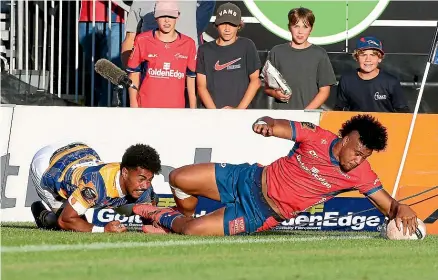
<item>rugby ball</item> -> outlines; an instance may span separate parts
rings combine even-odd
[[[408,230],[405,236],[403,233],[403,225],[401,225],[401,230],[398,230],[397,226],[396,225],[396,220],[394,219],[383,225],[381,231],[381,236],[387,239],[392,240],[422,240],[425,238],[426,234],[426,227],[422,220],[418,219],[417,217],[418,226],[416,231],[411,235],[409,235],[409,231]]]

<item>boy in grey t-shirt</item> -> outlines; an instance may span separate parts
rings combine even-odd
[[[292,34],[292,41],[288,43],[275,46],[268,55],[268,59],[272,64],[282,75],[292,90],[292,96],[285,95],[280,89],[265,88],[265,93],[275,98],[274,109],[293,109],[297,110],[310,109],[318,109],[328,99],[331,85],[335,84],[336,80],[333,69],[327,54],[324,49],[308,42],[308,38],[312,30],[315,18],[311,10],[304,8],[292,9],[288,14],[289,28]]]

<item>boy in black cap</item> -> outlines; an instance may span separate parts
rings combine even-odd
[[[339,82],[337,94],[337,100],[334,110],[373,112],[410,112],[402,89],[399,80],[390,74],[378,68],[384,57],[382,42],[374,37],[362,37],[358,40],[356,49],[353,54],[354,59],[358,62],[359,68],[342,76]]]
[[[241,15],[240,9],[235,5],[231,3],[225,3],[218,7],[216,14],[216,18],[215,25],[217,28],[219,36],[216,40],[206,43],[199,47],[196,70],[197,74],[197,87],[199,95],[204,107],[208,109],[225,108],[247,109],[260,86],[259,73],[261,67],[261,63],[255,45],[252,40],[236,35],[242,26]]]

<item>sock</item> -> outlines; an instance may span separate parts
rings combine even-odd
[[[167,229],[172,229],[172,224],[175,219],[184,215],[176,211],[174,211],[172,212],[166,213],[161,216],[159,220],[159,223],[164,227],[169,228]]]
[[[45,210],[41,212],[40,216],[40,220],[43,226],[43,228],[52,230],[60,228],[58,226],[57,220],[58,218],[55,213],[54,213],[51,211]]]
[[[36,224],[38,228],[44,228],[44,225],[40,218],[42,213],[45,211],[48,211],[45,207],[41,201],[36,201],[32,203],[31,207],[31,211],[34,217]]]

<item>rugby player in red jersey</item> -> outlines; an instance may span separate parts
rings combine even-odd
[[[132,81],[134,85],[141,90],[129,89],[130,103],[130,107],[157,108],[185,108],[186,104],[185,95],[185,87],[187,81],[187,87],[189,103],[190,108],[196,108],[195,82],[196,54],[196,48],[194,40],[187,36],[178,32],[175,28],[177,20],[179,16],[179,9],[176,1],[157,1],[154,13],[159,29],[150,31],[139,34],[135,39],[134,47],[129,58],[126,71],[130,72],[129,77]],[[146,75],[139,88],[140,79],[140,74],[144,68],[147,68]]]
[[[272,228],[317,204],[325,202],[343,192],[356,190],[365,196],[389,219],[397,218],[399,227],[402,222],[404,231],[412,234],[417,228],[416,214],[409,206],[399,203],[384,190],[377,176],[366,159],[375,151],[385,150],[387,143],[387,129],[372,116],[364,114],[355,116],[343,124],[339,132],[340,137],[331,132],[311,123],[261,117],[253,125],[254,132],[267,137],[272,136],[291,140],[295,142],[288,155],[278,159],[269,165],[264,167],[257,164],[246,164],[205,163],[186,166],[173,170],[170,174],[170,182],[179,212],[169,208],[159,208],[147,205],[136,205],[133,209],[134,213],[153,220],[159,225],[176,233],[191,235],[228,235],[245,234],[267,230]],[[197,196],[202,196],[222,202],[226,206],[207,215],[197,218],[192,218],[197,202]]]

